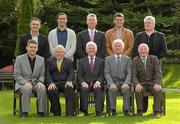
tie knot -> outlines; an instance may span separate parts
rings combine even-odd
[[[90,59],[92,62],[94,58],[92,57],[90,57]]]
[[[117,56],[117,59],[120,59],[120,56]]]

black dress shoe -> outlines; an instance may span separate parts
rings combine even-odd
[[[153,117],[156,117],[158,114],[158,112],[154,111],[152,114]]]
[[[45,117],[45,113],[43,112],[38,112],[39,117]]]
[[[124,110],[124,116],[129,116],[130,114],[128,110]]]
[[[112,110],[112,116],[116,116],[116,110]]]
[[[96,111],[96,116],[102,116],[104,114],[102,112]]]
[[[26,118],[28,116],[28,112],[23,112],[21,115],[21,117]]]
[[[143,111],[139,110],[138,109],[137,115],[139,116],[143,116]]]
[[[84,110],[84,116],[88,116],[88,111],[86,110]]]

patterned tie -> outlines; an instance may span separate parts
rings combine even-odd
[[[143,57],[142,62],[143,64],[146,71],[146,59],[144,58]]]
[[[57,67],[59,72],[61,72],[61,67],[62,63],[59,61],[57,61]]]
[[[93,30],[90,30],[90,40],[93,41],[94,39],[94,35]]]

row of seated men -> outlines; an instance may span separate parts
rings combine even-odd
[[[80,110],[84,113],[84,117],[88,115],[88,94],[90,91],[94,91],[95,103],[95,108],[96,116],[101,116],[103,113],[104,103],[103,92],[105,79],[107,83],[107,93],[109,97],[111,115],[114,116],[116,115],[116,93],[120,91],[123,95],[123,111],[125,116],[128,116],[130,112],[130,84],[133,82],[136,96],[137,108],[137,114],[142,116],[143,112],[143,91],[150,91],[154,95],[154,99],[153,114],[155,116],[160,112],[161,82],[162,76],[159,62],[157,58],[152,55],[148,55],[149,51],[147,44],[141,43],[138,47],[139,56],[135,57],[131,62],[131,58],[123,54],[124,44],[121,39],[115,39],[112,44],[113,54],[105,58],[105,60],[101,58],[96,56],[97,49],[97,45],[91,41],[86,44],[86,50],[87,56],[79,60],[78,65],[77,73],[78,83],[80,86]],[[38,44],[35,40],[29,39],[26,47],[27,53],[21,55],[16,58],[14,69],[14,75],[16,83],[15,90],[21,93],[21,103],[22,117],[27,117],[30,110],[30,98],[32,92],[36,92],[37,96],[37,109],[39,117],[44,117],[46,113],[46,94],[47,92],[51,105],[50,112],[53,113],[53,116],[61,116],[61,108],[58,95],[59,92],[65,92],[66,110],[66,116],[74,116],[75,106],[75,90],[74,92],[75,85],[73,81],[74,76],[73,61],[65,57],[65,48],[61,45],[57,45],[55,48],[55,55],[44,62],[44,58],[36,55],[38,48]]]

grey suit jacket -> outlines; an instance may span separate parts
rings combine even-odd
[[[105,58],[105,76],[108,86],[113,83],[117,84],[118,83],[126,83],[130,84],[131,82],[131,60],[128,56],[124,55],[121,56],[121,59],[120,68],[118,68],[117,69],[117,65],[115,55],[112,55]],[[118,73],[118,69],[120,70],[119,72],[121,73]]]
[[[76,49],[76,36],[75,32],[71,29],[67,28],[67,40],[65,48],[65,57],[70,59],[73,60],[73,57],[75,53]],[[58,44],[57,32],[57,28],[54,29],[49,32],[48,38],[50,50],[51,56],[54,56],[55,52],[55,48]]]
[[[16,59],[14,69],[14,77],[16,82],[15,89],[16,90],[17,90],[27,82],[30,81],[33,83],[37,83],[37,81],[40,81],[44,83],[45,77],[44,78],[45,69],[44,58],[38,55],[36,55],[36,58],[33,72],[32,72],[29,62],[27,54],[25,54],[18,56]]]

